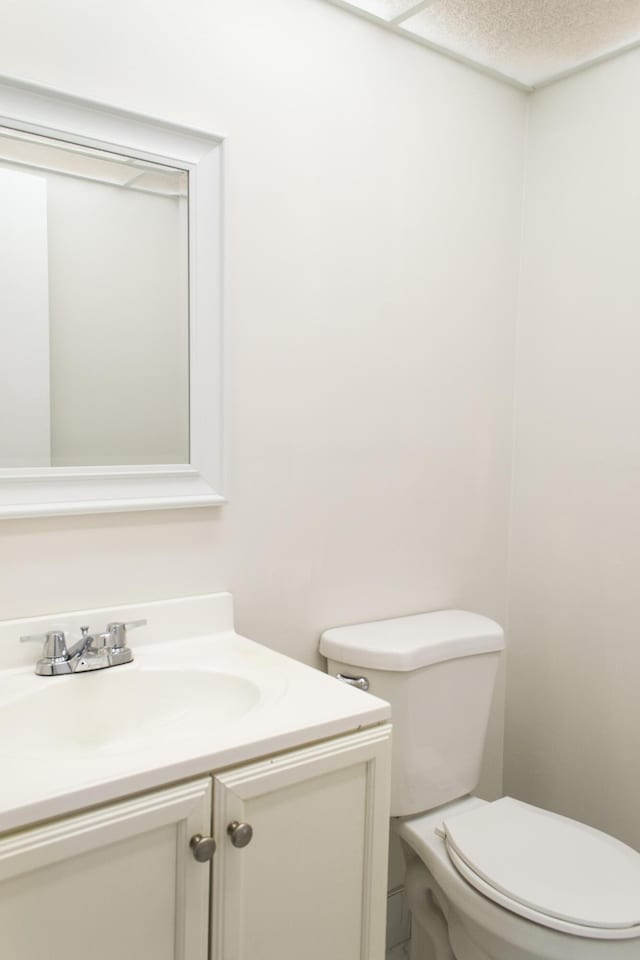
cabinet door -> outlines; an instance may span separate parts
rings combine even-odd
[[[384,726],[242,767],[214,778],[214,833],[219,844],[214,860],[211,960],[383,960],[386,903],[390,726]],[[249,823],[254,833],[247,847],[235,848],[227,829],[232,822]]]
[[[16,960],[207,960],[210,865],[196,862],[188,845],[192,834],[209,832],[211,813],[211,779],[207,778],[93,810],[0,839],[0,957]]]

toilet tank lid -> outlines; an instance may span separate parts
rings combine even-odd
[[[356,667],[395,671],[410,671],[451,659],[502,650],[505,644],[503,630],[496,622],[479,614],[458,610],[442,610],[397,618],[328,629],[322,633],[319,646],[320,653],[327,658]]]

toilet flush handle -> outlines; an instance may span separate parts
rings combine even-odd
[[[368,691],[369,687],[369,679],[363,676],[357,677],[342,674],[342,673],[336,674],[336,678],[341,681],[364,691]]]

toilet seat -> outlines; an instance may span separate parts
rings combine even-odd
[[[500,906],[519,916],[545,927],[564,933],[589,939],[604,940],[640,939],[640,926],[636,926],[615,930],[571,923],[536,911],[501,893],[468,868],[460,858],[448,848],[447,851],[451,861],[460,875],[482,894]]]
[[[640,937],[640,854],[608,835],[582,824],[507,797],[446,818],[442,823],[442,833],[450,861],[462,877],[482,894],[513,913],[560,932],[593,939],[628,939]]]

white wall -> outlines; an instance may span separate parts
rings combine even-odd
[[[523,94],[317,0],[184,0],[119,0],[89,7],[79,0],[25,0],[5,10],[0,49],[3,72],[188,125],[225,132],[229,139],[229,210],[230,504],[218,510],[9,522],[0,527],[0,615],[5,617],[229,588],[236,597],[238,627],[256,639],[314,664],[319,632],[329,625],[458,605],[504,620],[513,343],[525,103]],[[484,788],[499,790],[502,728],[497,707]]]
[[[640,140],[637,93],[640,83],[640,52],[633,52],[538,93],[532,99],[528,161],[518,375],[515,480],[505,789],[515,795],[601,827],[640,848],[640,695],[640,605],[637,600],[640,565],[640,278],[638,244],[640,217]]]
[[[47,240],[47,194],[45,178],[0,167],[0,365],[0,468],[50,466],[50,427],[49,380],[50,361]]]

